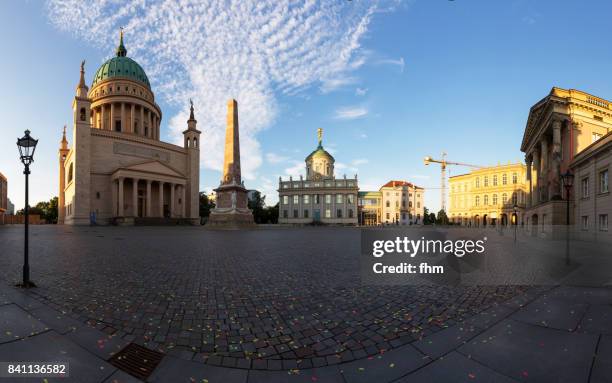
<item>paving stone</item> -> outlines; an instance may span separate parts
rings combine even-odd
[[[337,366],[331,366],[327,367],[317,368],[295,371],[296,372],[280,371],[258,371],[254,370],[249,372],[248,383],[314,383],[346,383]]]
[[[36,319],[28,313],[16,305],[12,304],[0,306],[0,343],[11,342],[20,339],[45,331],[49,329],[45,324]]]
[[[120,370],[118,370],[115,372],[102,383],[137,383],[144,382],[132,376]]]
[[[62,313],[47,306],[44,306],[31,310],[30,313],[33,317],[41,321],[50,328],[61,334],[64,334],[68,332],[75,331],[76,329],[84,326],[84,324]]]
[[[425,354],[435,359],[455,349],[468,341],[475,336],[482,332],[483,330],[474,326],[463,324],[458,324],[426,337],[410,344]]]
[[[512,383],[518,381],[505,376],[456,352],[451,352],[443,357],[412,373],[393,383],[433,382],[438,383],[459,383],[463,382],[468,383],[478,382],[483,383]]]
[[[20,341],[13,342],[0,345],[0,361],[24,361],[65,362],[69,363],[69,381],[83,383],[97,383],[101,382],[116,371],[116,368],[92,354],[70,341],[64,336],[53,331],[49,331]],[[20,378],[18,381],[23,382],[32,380]],[[39,378],[34,380],[40,382],[43,378]]]
[[[537,382],[587,382],[598,336],[587,334],[571,333],[566,331],[543,327],[512,320],[504,320],[492,328],[484,332],[459,348],[459,352],[496,371],[517,380],[528,379]]]
[[[105,334],[105,333],[88,326],[83,326],[72,332],[67,333],[65,336],[82,347],[103,359],[107,360],[130,343],[118,337]]]
[[[574,302],[547,296],[539,298],[535,301],[522,308],[512,315],[511,318],[517,320],[527,323],[569,331],[575,330],[588,307],[587,303],[575,302]]]
[[[400,348],[389,351],[374,357],[359,360],[340,365],[340,367],[346,380],[351,383],[384,382],[390,382],[403,376],[432,361],[409,344]]]
[[[192,361],[188,361],[170,356],[166,356],[157,367],[147,381],[151,383],[184,382],[188,382],[193,381],[197,382],[208,381],[212,383],[216,382],[231,383],[247,383],[248,370],[212,366]]]
[[[561,286],[548,293],[549,296],[575,302],[599,305],[612,304],[612,287],[589,287],[567,286]]]
[[[612,335],[612,305],[603,305],[599,304],[597,305],[591,305],[581,320],[578,331],[596,334],[605,334]]]
[[[590,383],[609,383],[612,376],[612,336],[602,336],[599,343],[596,356],[591,375]]]

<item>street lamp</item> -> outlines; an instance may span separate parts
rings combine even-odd
[[[29,276],[29,253],[28,255],[29,246],[28,242],[29,238],[29,203],[28,199],[29,195],[29,176],[30,172],[29,167],[32,162],[36,146],[38,141],[30,136],[30,131],[26,129],[24,137],[17,139],[17,145],[19,150],[21,162],[24,164],[25,188],[24,227],[25,225],[24,251],[23,282],[17,286],[25,288],[36,287],[34,283],[30,281]]]
[[[516,244],[517,239],[517,235],[518,219],[518,208],[517,204],[514,204],[513,209],[513,215],[514,233],[514,241]]]
[[[570,261],[569,255],[570,219],[570,192],[573,185],[574,176],[569,169],[561,175],[561,180],[564,187],[566,191],[566,248],[566,265],[569,265]]]

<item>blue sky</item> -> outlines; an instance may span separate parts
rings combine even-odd
[[[67,7],[65,2],[0,2],[0,38],[3,52],[0,67],[3,75],[0,108],[1,117],[0,171],[9,177],[9,196],[19,208],[23,205],[23,180],[14,140],[28,127],[40,141],[33,169],[31,203],[57,195],[57,150],[63,124],[71,125],[71,104],[81,59],[87,59],[87,82],[99,65],[113,54],[119,26],[125,26],[128,55],[140,62],[148,73],[163,113],[162,139],[176,141],[176,132],[185,127],[188,97],[194,97],[199,125],[203,130],[201,189],[208,189],[218,185],[226,99],[238,98],[243,139],[243,165],[247,187],[261,189],[272,203],[278,199],[275,190],[279,175],[303,173],[303,159],[316,145],[316,128],[324,128],[324,144],[338,160],[337,175],[358,173],[362,190],[376,189],[390,179],[404,179],[431,189],[426,192],[426,206],[436,211],[439,206],[439,167],[424,167],[422,157],[447,151],[449,160],[485,165],[524,159],[519,147],[529,107],[547,94],[552,86],[580,89],[611,100],[612,94],[609,72],[612,56],[607,37],[611,5],[605,1],[446,1],[440,0],[345,2],[333,0],[304,5],[304,9],[282,8],[282,1],[260,0],[261,10],[247,1],[222,8],[217,4],[186,9],[169,2],[118,2],[99,2],[94,8],[81,1]],[[466,171],[461,168],[451,168],[451,175]],[[296,16],[281,17],[284,9]]]

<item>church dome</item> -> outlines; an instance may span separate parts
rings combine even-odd
[[[324,149],[321,143],[319,143],[319,146],[312,152],[306,157],[306,161],[308,161],[313,158],[318,157],[325,157],[329,159],[330,161],[334,161],[334,159],[332,155]]]
[[[123,43],[123,32],[121,32],[120,39],[120,43],[116,51],[116,56],[104,62],[96,72],[93,78],[92,87],[98,83],[111,78],[126,78],[143,84],[150,89],[150,82],[145,72],[139,64],[127,56],[127,51]]]

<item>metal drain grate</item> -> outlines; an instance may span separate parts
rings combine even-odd
[[[130,343],[124,348],[108,360],[112,365],[133,376],[145,381],[161,361],[164,356],[164,354],[151,350],[134,343]]]

